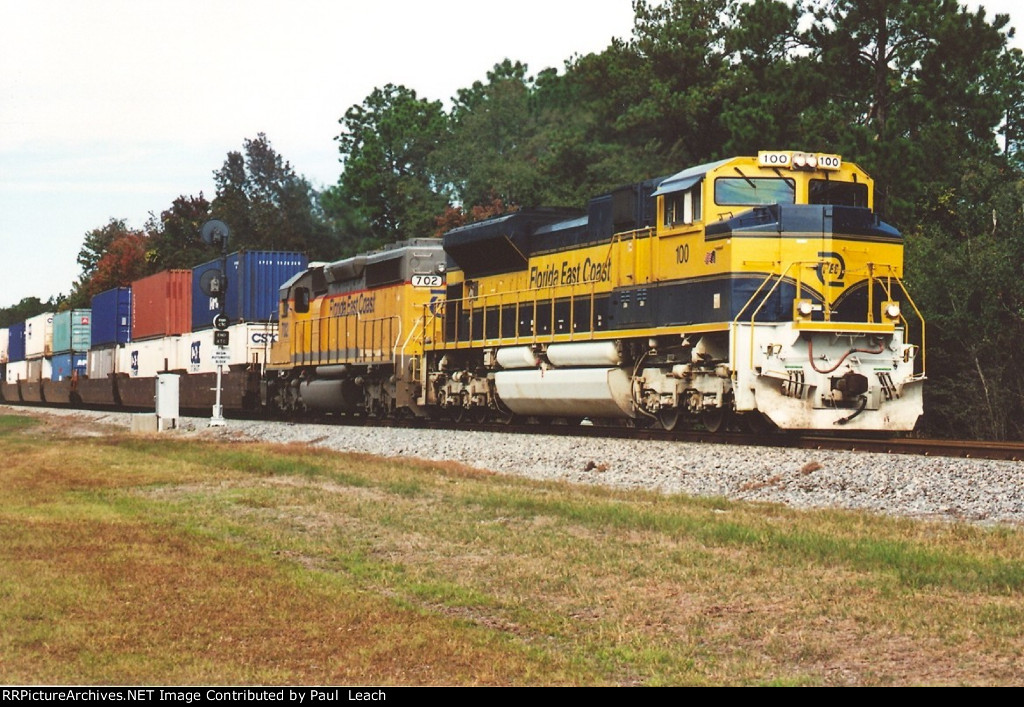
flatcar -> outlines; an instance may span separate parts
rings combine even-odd
[[[898,231],[880,220],[874,210],[873,179],[838,155],[766,150],[755,156],[725,159],[613,191],[590,201],[586,210],[528,209],[449,231],[442,242],[449,259],[440,317],[427,318],[420,406],[446,408],[458,416],[584,417],[658,423],[668,430],[689,419],[715,432],[740,419],[759,429],[768,423],[784,429],[912,430],[922,410],[924,322],[903,285],[903,243]]]

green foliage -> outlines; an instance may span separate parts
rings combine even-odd
[[[931,193],[931,207],[920,230],[908,238],[907,269],[912,291],[928,317],[928,374],[931,382],[926,389],[926,420],[929,431],[941,434],[982,438],[1024,438],[1024,357],[1021,345],[1024,333],[1024,181],[1007,168],[981,161],[966,166],[957,183]]]
[[[134,280],[152,272],[149,268],[146,257],[150,242],[147,234],[141,230],[128,227],[124,219],[111,219],[105,226],[89,231],[86,235],[78,257],[82,271],[67,300],[67,306],[73,308],[86,308],[90,306],[91,297],[108,289],[129,284]]]
[[[217,194],[210,208],[211,216],[225,222],[231,230],[231,249],[285,250],[305,252],[315,258],[332,256],[331,238],[315,192],[307,180],[296,174],[291,165],[274,150],[265,134],[259,133],[256,138],[244,140],[244,152],[230,152],[221,168],[214,173]]]
[[[541,147],[536,140],[539,130],[537,117],[531,105],[534,81],[526,76],[527,66],[506,60],[487,74],[488,83],[475,82],[471,89],[461,89],[454,101],[450,116],[450,135],[433,156],[440,172],[447,175],[451,190],[461,204],[469,206],[481,205],[498,198],[506,205],[540,206],[548,195],[541,189],[546,175],[537,163]]]
[[[77,260],[82,269],[82,280],[84,281],[91,277],[101,259],[115,240],[125,235],[134,232],[127,225],[125,220],[111,218],[107,224],[86,233],[83,245],[78,255]]]
[[[389,84],[373,91],[362,104],[349,108],[341,122],[342,132],[337,138],[344,166],[342,177],[323,202],[328,217],[367,226],[369,230],[361,235],[385,241],[427,236],[432,235],[434,218],[442,212],[448,201],[430,164],[430,156],[446,136],[446,121],[440,102],[417,98],[416,92],[405,87]]]
[[[46,303],[35,297],[25,297],[17,304],[0,309],[0,328],[6,328],[23,322],[29,318],[43,313],[57,311],[58,303],[51,297]]]
[[[147,223],[146,228],[150,235],[150,250],[147,254],[147,261],[158,270],[168,269],[190,268],[212,258],[210,247],[203,242],[200,236],[200,230],[203,224],[211,218],[211,205],[201,193],[198,197],[182,195],[175,199],[170,208],[160,213],[159,217],[152,215]]]
[[[1021,83],[1015,91],[1004,76],[1008,59],[1005,34],[1006,16],[988,24],[981,9],[972,15],[954,0],[915,0],[901,3],[844,1],[814,3],[814,21],[803,37],[829,85],[825,100],[812,110],[818,124],[835,124],[835,151],[853,155],[877,177],[881,193],[887,196],[891,216],[899,223],[912,223],[918,218],[918,206],[930,180],[947,180],[958,172],[955,158],[991,158],[997,154],[996,131]]]

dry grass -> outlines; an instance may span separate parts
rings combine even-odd
[[[1019,530],[931,524],[841,512],[801,512],[779,507],[545,484],[470,470],[458,465],[387,461],[286,446],[195,443],[171,438],[75,437],[52,419],[26,429],[22,418],[0,418],[0,452],[9,463],[0,473],[0,624],[0,681],[37,683],[676,684],[812,685],[1019,684],[1024,680],[1024,548]]]

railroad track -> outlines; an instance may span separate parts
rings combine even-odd
[[[761,434],[734,431],[714,433],[700,430],[666,431],[656,427],[644,428],[579,424],[513,424],[487,423],[470,425],[445,421],[403,420],[388,420],[387,424],[417,428],[449,429],[455,432],[475,430],[531,435],[548,434],[568,436],[677,441],[704,444],[724,444],[845,451],[977,459],[1024,461],[1024,442],[932,439],[916,437],[887,437],[883,436],[861,437],[846,435],[803,434],[792,432],[777,432]]]
[[[473,431],[484,431],[511,434],[536,435],[540,434],[592,438],[635,439],[696,443],[863,452],[972,459],[1024,461],[1024,442],[933,439],[920,437],[889,437],[881,436],[861,437],[839,434],[832,435],[816,433],[776,432],[762,434],[734,431],[714,433],[702,430],[677,430],[669,432],[657,427],[636,427],[556,421],[548,424],[506,424],[495,422],[476,423],[421,419],[376,419],[363,416],[320,416],[303,419],[303,423],[357,426],[380,425],[399,428],[448,430],[456,434]],[[16,406],[38,409],[63,408],[67,406],[39,403],[21,403]],[[209,413],[205,410],[183,411],[183,416],[206,417]],[[84,410],[110,410],[102,407],[83,406]],[[246,419],[264,419],[257,414]]]

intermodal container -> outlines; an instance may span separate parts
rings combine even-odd
[[[13,362],[24,361],[26,357],[25,336],[25,330],[26,324],[23,322],[9,327],[8,354],[8,361]]]
[[[27,319],[25,323],[25,358],[29,360],[52,355],[53,337],[53,323],[54,313],[43,313]]]
[[[127,287],[119,287],[98,294],[93,297],[91,303],[92,307],[91,348],[126,343],[131,339],[131,289]]]
[[[13,384],[18,382],[18,380],[27,380],[28,376],[28,362],[24,360],[19,361],[12,361],[5,365],[5,378],[7,383]]]
[[[52,357],[51,364],[51,380],[57,382],[70,379],[76,372],[80,378],[86,374],[87,364],[87,354],[84,352],[69,352],[56,354]]]
[[[277,319],[279,287],[296,273],[304,271],[308,265],[308,258],[303,253],[279,251],[243,251],[226,256],[226,275],[227,283],[224,312],[232,324],[243,322],[268,322]],[[220,268],[221,260],[217,259],[194,267],[192,273],[192,322],[193,332],[212,327],[214,317],[221,312],[218,300],[203,293],[200,280],[205,272]]]
[[[243,323],[230,326],[227,330],[229,341],[226,351],[228,358],[226,365],[236,367],[249,365],[261,369],[267,362],[271,345],[277,338],[277,323]],[[207,373],[216,372],[217,364],[213,359],[214,351],[219,348],[214,345],[214,330],[208,329],[181,336],[178,358],[181,367],[189,373]]]
[[[9,328],[0,328],[0,364],[8,362],[9,357]]]
[[[106,378],[110,375],[116,373],[119,360],[120,351],[123,345],[108,345],[106,346],[90,348],[87,360],[87,377],[93,379],[101,379]]]
[[[52,372],[52,358],[35,358],[33,359],[27,359],[27,380],[34,381],[38,381],[51,378]]]
[[[183,334],[191,331],[192,270],[168,270],[133,282],[131,304],[131,333],[132,341]]]
[[[91,309],[77,309],[57,313],[54,317],[53,324],[53,355],[72,352],[84,352],[89,349],[91,341]]]
[[[160,372],[181,370],[185,367],[179,363],[180,336],[170,336],[143,340],[135,340],[124,346],[117,349],[118,353],[117,373],[126,374],[132,378],[144,378],[153,377]]]

